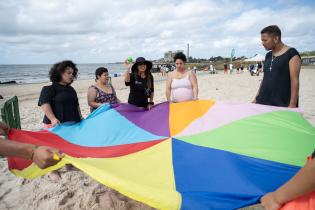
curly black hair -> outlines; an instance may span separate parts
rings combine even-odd
[[[78,70],[76,66],[76,64],[69,60],[65,60],[54,64],[51,68],[49,72],[49,77],[51,82],[60,82],[62,78],[62,76],[61,76],[65,71],[68,67],[70,67],[74,70],[73,72],[73,76],[75,80],[77,77]]]
[[[183,61],[184,62],[186,62],[187,61],[186,56],[184,53],[180,52],[179,52],[175,54],[174,58],[174,62],[176,62],[177,59],[179,59]]]

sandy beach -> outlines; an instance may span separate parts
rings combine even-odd
[[[14,176],[8,171],[5,159],[0,159],[0,209],[109,209],[152,209],[143,204],[128,198],[109,188],[98,183],[80,171],[61,171],[62,180],[58,183],[52,183],[46,176],[32,180],[25,180]],[[225,75],[220,70],[219,74],[212,75],[202,72],[197,73],[200,99],[212,99],[218,101],[241,102],[251,102],[256,94],[263,76],[252,76],[247,72],[240,74],[232,74]],[[0,94],[6,99],[16,95],[19,99],[19,103],[22,129],[29,130],[40,130],[43,116],[41,108],[37,106],[38,99],[42,86],[49,84],[49,83],[44,84],[6,85],[0,86]],[[299,105],[303,112],[303,116],[315,127],[315,68],[313,69],[302,69],[300,76],[300,90]],[[89,109],[86,98],[86,94],[88,87],[95,83],[92,77],[90,80],[78,80],[73,83],[73,86],[77,91],[83,116],[86,117],[89,113]],[[165,78],[160,75],[155,74],[155,103],[159,103],[166,100],[165,93]],[[123,77],[113,77],[112,83],[116,90],[119,99],[123,102],[127,102],[129,88],[124,85]]]

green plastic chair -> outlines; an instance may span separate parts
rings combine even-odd
[[[10,128],[21,129],[21,124],[19,110],[18,102],[18,98],[19,97],[15,96],[14,97],[4,102],[2,107],[1,108],[1,115],[2,121],[6,123]]]

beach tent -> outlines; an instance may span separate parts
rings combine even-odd
[[[243,60],[246,62],[263,62],[265,60],[265,56],[258,54],[256,54],[256,55],[250,58]]]
[[[70,163],[101,183],[116,190],[125,195],[158,209],[235,209],[258,203],[261,196],[276,189],[292,177],[305,163],[306,157],[311,154],[315,144],[315,128],[301,116],[298,109],[291,109],[247,103],[222,103],[210,100],[200,100],[180,103],[162,103],[157,105],[149,111],[127,104],[110,105],[104,104],[82,121],[75,124],[63,124],[46,131],[35,132],[20,130],[11,130],[8,137],[15,141],[55,147],[63,151],[66,155],[58,164],[42,171],[35,165],[28,161],[17,158],[9,158],[9,168],[13,174],[26,178],[35,178]]]

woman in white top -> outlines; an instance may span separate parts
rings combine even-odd
[[[180,102],[193,100],[197,100],[198,98],[198,88],[196,75],[191,71],[186,69],[185,67],[186,57],[184,54],[180,52],[175,54],[174,59],[175,64],[176,68],[175,71],[172,72],[168,74],[167,82],[166,87],[166,97],[169,102]]]

